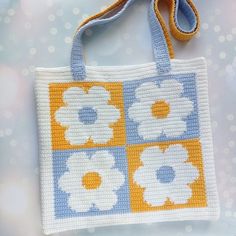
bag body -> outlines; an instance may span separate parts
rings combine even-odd
[[[214,165],[212,138],[209,111],[206,62],[204,58],[199,58],[188,60],[169,59],[167,47],[159,44],[164,38],[156,37],[155,32],[162,32],[157,20],[152,19],[153,5],[150,13],[153,44],[157,43],[158,52],[162,51],[161,56],[155,56],[155,62],[141,65],[129,66],[102,67],[84,66],[80,54],[81,47],[76,38],[72,50],[72,66],[64,68],[37,69],[36,91],[41,155],[40,159],[43,226],[46,234],[68,230],[111,225],[184,220],[212,220],[218,218],[219,212]],[[156,24],[159,28],[153,31]],[[124,9],[129,6],[128,2]]]

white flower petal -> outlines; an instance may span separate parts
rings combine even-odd
[[[181,119],[185,118],[189,115],[190,115],[194,108],[193,106],[193,102],[188,99],[189,98],[183,97],[179,97],[181,98],[176,98],[172,100],[171,99],[170,106],[170,113],[168,117],[178,118],[182,118]]]
[[[75,185],[71,184],[71,173],[67,172],[62,175],[64,176],[61,176],[58,182],[58,185],[61,190],[66,192],[70,192],[74,190],[74,186]]]
[[[94,203],[97,208],[102,211],[109,210],[111,210],[117,203],[118,199],[117,194],[111,191],[105,191],[107,192],[102,191],[98,191],[96,195],[96,198],[94,199]]]
[[[154,169],[153,171],[151,167],[146,165],[145,166],[138,168],[135,172],[133,176],[133,179],[136,184],[144,188],[152,188],[153,184],[155,184],[157,182],[156,178],[156,174]]]
[[[163,158],[164,156],[163,152],[162,152],[158,146],[154,146],[143,149],[145,150],[141,153],[141,157],[140,158],[144,166],[148,166],[148,168],[153,168],[157,170],[159,168],[164,164],[165,159]]]
[[[154,102],[149,102],[149,101],[147,102],[142,102],[134,103],[128,110],[128,114],[130,118],[131,119],[137,122],[140,122],[145,121],[151,118],[152,118],[151,105]]]
[[[89,102],[90,100],[92,104],[97,105],[103,105],[107,104],[110,99],[111,99],[110,94],[111,93],[104,88],[105,87],[98,86],[94,86],[90,88],[88,92],[88,96],[86,98]]]
[[[79,152],[71,155],[68,159],[66,165],[67,163],[67,167],[70,171],[70,173],[74,173],[79,174],[82,176],[85,171],[89,170],[91,164],[90,164],[91,162],[88,157],[86,153],[84,152]]]
[[[63,93],[63,99],[64,103],[75,108],[78,108],[80,104],[85,98],[86,93],[85,92],[82,88],[78,87],[72,87],[68,89]]]
[[[112,168],[115,164],[115,160],[113,155],[107,151],[105,150],[101,151],[98,151],[92,156],[91,161],[92,168],[97,169],[102,169],[100,170],[108,169]]]
[[[176,184],[182,185],[186,184],[190,184],[194,182],[198,179],[199,175],[199,171],[198,171],[197,167],[194,166],[190,163],[184,163],[180,164],[180,162],[178,165],[174,166],[175,176],[176,176],[174,181],[175,181]]]
[[[84,125],[77,123],[79,124],[69,126],[69,127],[65,132],[65,139],[72,145],[80,145],[85,144],[88,140],[90,136],[90,132],[88,128]]]
[[[153,82],[147,82],[145,83],[144,83],[137,88],[135,92],[136,96],[136,98],[140,100],[142,102],[152,101],[153,103],[160,95],[160,88]]]
[[[114,168],[109,170],[103,170],[103,172],[101,172],[103,181],[102,180],[101,189],[104,188],[104,190],[109,190],[110,188],[111,192],[113,190],[117,190],[123,185],[125,181],[125,177],[124,176],[118,169]]]
[[[172,185],[172,188],[169,188],[169,192],[168,196],[170,200],[171,201],[175,204],[184,204],[188,202],[188,201],[192,196],[192,192],[191,188],[187,185]]]
[[[171,99],[180,97],[184,90],[182,83],[179,83],[177,80],[173,79],[167,79],[162,82],[160,86],[162,97],[164,99]]]
[[[156,120],[152,118],[153,119],[148,119],[142,122],[138,125],[138,132],[139,136],[140,136],[144,139],[154,139],[159,138],[162,133],[163,126],[162,128],[163,121]]]
[[[96,122],[106,124],[113,123],[117,122],[120,117],[120,110],[115,107],[116,106],[110,105],[105,104],[105,105],[94,106],[97,111],[97,115],[98,117]]]
[[[179,119],[180,118],[171,119],[173,118],[168,118],[164,121],[166,122],[162,122],[162,126],[164,134],[168,137],[177,137],[183,135],[187,130],[187,126],[186,122]]]
[[[174,144],[172,145],[171,145],[165,150],[164,155],[165,160],[169,160],[168,164],[172,165],[179,164],[183,163],[188,160],[188,151],[180,144]]]
[[[91,199],[87,197],[87,194],[83,194],[79,193],[81,194],[71,194],[68,199],[68,204],[71,209],[77,212],[86,212],[90,210],[90,209],[93,205]]]
[[[71,107],[60,107],[55,113],[55,120],[63,126],[70,126],[71,124],[75,124],[80,123],[79,118],[78,109]]]
[[[151,186],[153,187],[146,188],[144,192],[144,199],[149,205],[154,206],[160,206],[164,205],[166,201],[168,196],[166,192],[164,187],[162,188],[163,187],[159,184],[155,183]]]
[[[95,143],[100,144],[104,144],[110,141],[113,137],[113,129],[106,125],[102,123],[101,124],[97,123],[90,127],[90,131],[91,137],[94,142]]]
[[[71,171],[67,171],[61,176],[58,182],[58,185],[61,190],[68,193],[72,193],[77,194],[82,196],[82,195],[86,193],[87,190],[82,186],[82,176],[88,171],[78,171],[78,173],[73,172]]]

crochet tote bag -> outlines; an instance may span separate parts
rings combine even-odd
[[[166,39],[162,20],[157,13],[157,1],[152,0],[150,4],[149,18],[154,56],[154,62],[140,65],[108,67],[85,66],[83,56],[81,37],[86,29],[113,21],[121,16],[135,0],[127,0],[110,11],[97,16],[85,23],[78,31],[73,42],[70,68],[37,69],[36,92],[41,154],[40,160],[43,227],[46,234],[68,230],[111,225],[183,220],[212,220],[217,218],[219,214],[215,175],[208,99],[207,76],[206,64],[204,58],[185,60],[170,59],[168,48],[169,43]],[[182,35],[189,36],[197,28],[196,15],[190,1],[176,0],[172,6],[174,10],[171,22],[177,26],[176,37],[181,39]],[[177,12],[180,9],[189,21],[191,28],[189,32],[182,30],[178,23]]]

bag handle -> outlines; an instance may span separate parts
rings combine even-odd
[[[97,25],[102,25],[113,21],[117,19],[126,11],[129,6],[133,4],[135,0],[128,0],[115,15],[104,18],[93,20],[87,24],[80,28],[80,29],[76,34],[74,38],[72,47],[71,56],[71,70],[74,80],[84,80],[86,77],[86,68],[84,63],[82,45],[82,41],[81,39],[84,31],[90,27]],[[166,42],[164,34],[159,21],[157,20],[155,12],[155,0],[151,0],[151,3],[149,11],[149,21],[151,30],[151,34],[153,49],[157,70],[160,74],[167,73],[171,70],[170,59]]]
[[[199,14],[196,8],[191,0],[167,0],[166,2],[170,10],[169,17],[169,27],[172,35],[177,39],[183,41],[189,40],[194,37],[199,30],[200,23],[200,19]],[[77,31],[83,26],[89,22],[95,19],[106,16],[107,14],[111,13],[121,6],[125,4],[128,0],[117,0],[116,2],[97,14],[91,16],[83,21],[77,29]],[[170,58],[174,58],[174,50],[165,22],[158,8],[158,4],[161,0],[155,0],[155,11],[156,15],[159,20],[163,30],[166,40],[169,52]],[[179,23],[179,10],[188,22],[189,25],[191,25],[190,29],[187,30],[182,28],[182,27]]]
[[[127,2],[127,0],[117,0],[117,1],[102,11],[96,14],[89,17],[82,22],[77,29],[77,31],[83,26],[95,19],[97,19],[103,17],[103,18],[107,16],[108,14],[110,15]],[[164,20],[161,15],[157,5],[155,7],[156,16],[157,15],[162,27],[166,40],[170,57],[170,58],[174,58],[174,51],[173,47],[168,31]],[[156,0],[157,3],[160,0]]]
[[[74,80],[81,80],[85,79],[86,75],[85,65],[83,60],[82,45],[81,39],[84,31],[90,27],[97,25],[105,24],[113,21],[120,17],[126,10],[132,3],[133,5],[134,0],[126,0],[125,4],[120,0],[116,7],[120,7],[117,12],[113,15],[109,16],[105,18],[97,18],[92,20],[85,25],[82,26],[76,34],[73,43],[71,55],[71,69]],[[154,55],[157,67],[158,73],[168,73],[170,70],[170,58],[168,52],[166,41],[164,36],[165,32],[162,28],[160,23],[159,18],[163,20],[160,15],[159,16],[155,13],[158,11],[158,0],[152,0],[149,12],[149,20],[151,28],[151,32],[152,38]],[[175,9],[174,14],[174,20],[171,24],[176,26],[176,30],[171,31],[176,33],[177,37],[183,39],[182,36],[189,32],[181,28],[177,18],[178,14],[177,10],[180,9],[184,14],[190,23],[190,27],[191,31],[195,30],[199,27],[198,20],[199,19],[196,14],[192,7],[194,5],[189,5],[189,0],[175,0],[175,4],[172,4],[172,9]]]

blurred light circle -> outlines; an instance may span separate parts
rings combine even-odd
[[[14,106],[17,102],[17,98],[19,87],[19,77],[17,73],[12,69],[3,65],[1,66],[0,64],[0,79],[1,83],[0,90],[0,108],[6,108],[14,104]]]
[[[78,8],[73,8],[72,12],[73,12],[74,15],[78,15],[80,13],[80,9]]]
[[[58,32],[57,28],[54,27],[50,29],[50,33],[53,35],[56,35]]]
[[[15,10],[11,8],[11,9],[8,10],[8,15],[10,16],[14,16],[15,14]]]

